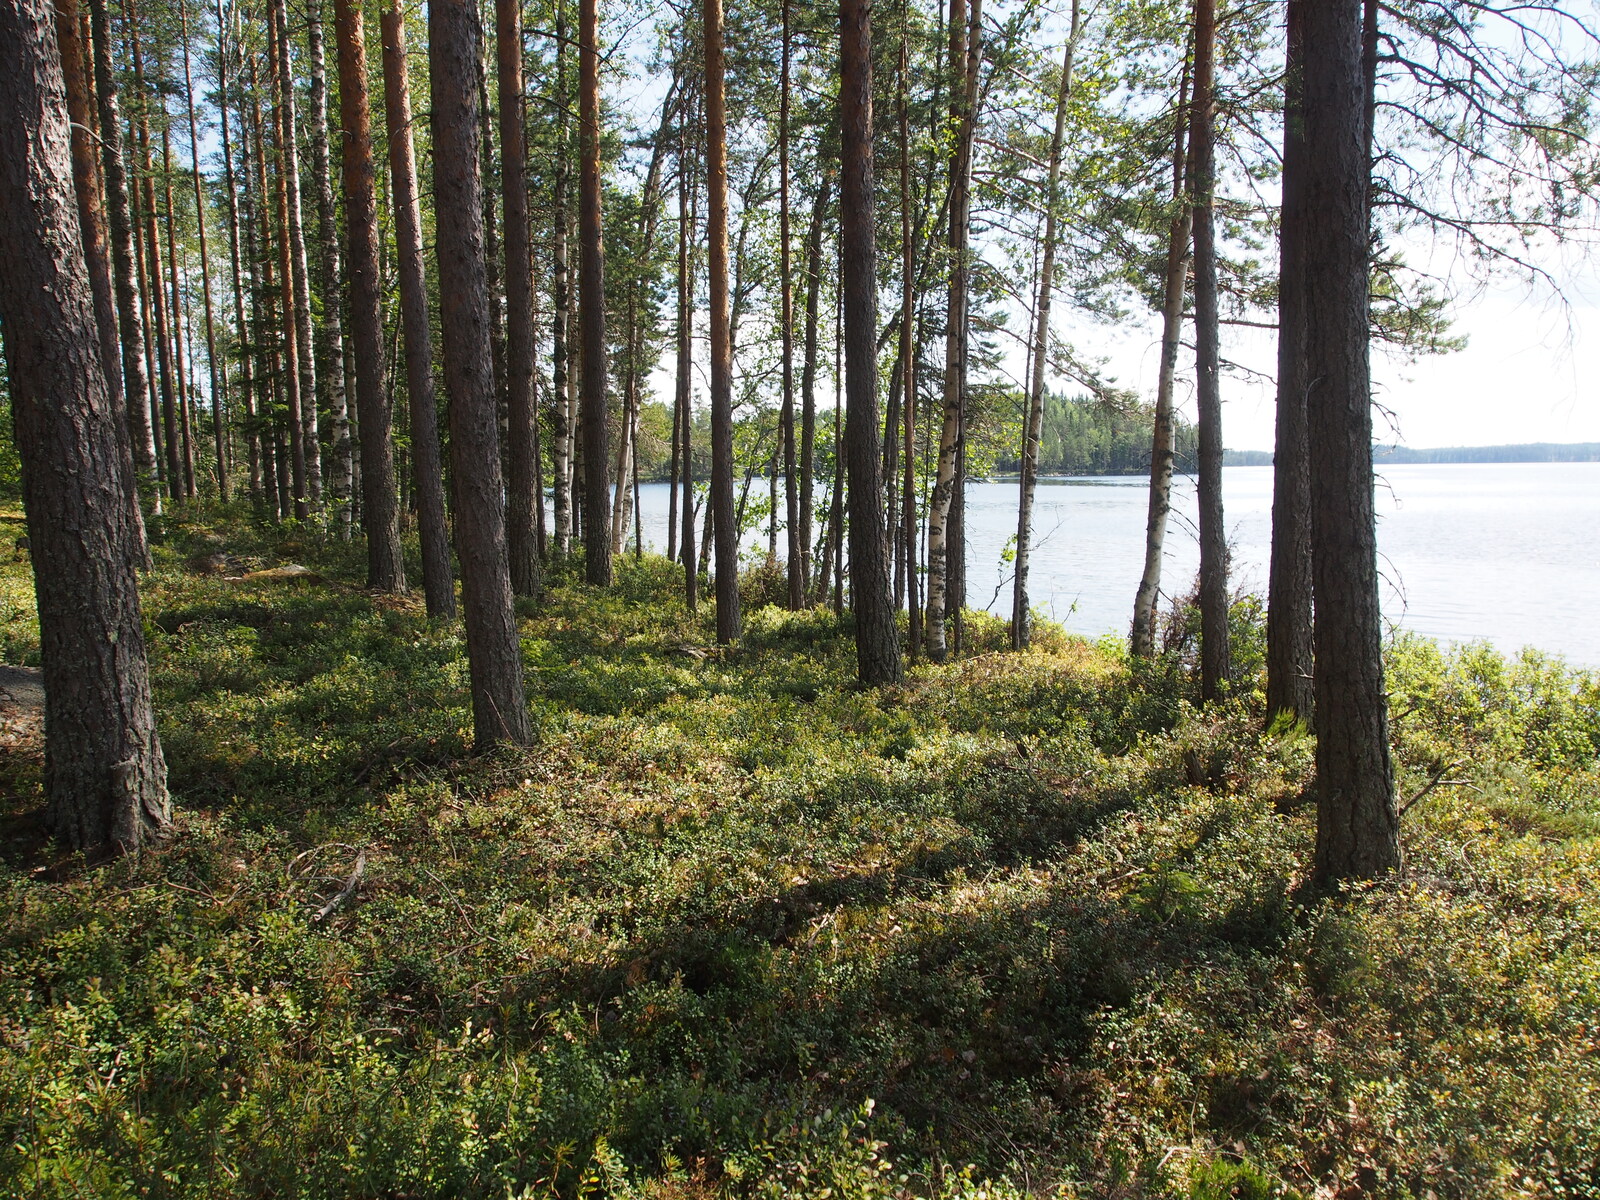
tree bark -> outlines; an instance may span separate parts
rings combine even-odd
[[[556,146],[552,174],[552,388],[549,406],[552,444],[553,522],[557,553],[564,557],[570,553],[573,527],[572,493],[573,429],[568,417],[567,395],[569,391],[571,307],[567,232],[568,222],[568,96],[566,88],[567,30],[565,0],[557,0],[555,40],[556,76]]]
[[[245,344],[247,339],[246,303],[241,262],[242,243],[237,180],[235,172],[233,146],[229,123],[229,109],[231,101],[229,70],[230,51],[227,38],[227,25],[222,0],[217,0],[218,48],[219,124],[223,163],[236,336],[239,352],[241,384],[240,395],[243,404],[249,493],[256,502],[260,501],[261,482],[257,443],[253,428],[256,419],[252,359]],[[230,438],[230,461],[235,461],[236,451]]]
[[[625,326],[625,344],[628,348],[628,359],[624,365],[623,399],[608,528],[613,559],[623,553],[627,528],[631,515],[631,491],[630,480],[634,459],[634,434],[637,412],[637,370],[633,358],[633,349],[636,340],[638,296],[637,287],[629,286],[627,290]]]
[[[580,0],[580,128],[582,147],[580,214],[580,318],[582,343],[581,418],[585,478],[583,503],[585,576],[589,583],[608,587],[612,580],[611,548],[608,515],[607,382],[608,376],[600,166],[600,126],[598,76],[598,33],[597,0]]]
[[[105,189],[121,355],[123,390],[131,438],[131,451],[137,478],[153,480],[157,469],[150,421],[151,397],[133,242],[133,223],[122,137],[117,80],[112,68],[110,26],[105,0],[90,0],[94,71],[103,180]]]
[[[297,121],[289,46],[286,0],[274,0],[273,15],[279,51],[280,168],[285,190],[287,210],[284,232],[292,290],[292,313],[297,351],[294,361],[298,372],[299,426],[296,434],[304,464],[305,507],[316,510],[323,504],[317,404],[317,388],[307,252],[304,235],[296,129]]]
[[[288,464],[291,471],[294,517],[304,521],[311,512],[308,472],[316,458],[315,448],[308,449],[308,441],[304,436],[304,408],[315,406],[314,393],[301,387],[306,377],[299,360],[312,354],[309,321],[302,332],[298,316],[293,262],[294,252],[290,229],[289,179],[298,175],[292,115],[284,97],[293,95],[289,79],[287,51],[276,17],[277,0],[269,26],[270,81],[273,98],[273,130],[277,160],[274,183],[283,353],[282,384],[286,399],[289,434]]]
[[[281,387],[278,353],[272,333],[284,331],[282,324],[274,319],[274,303],[278,294],[273,275],[274,251],[270,205],[266,176],[266,140],[257,73],[253,61],[249,65],[251,103],[247,115],[246,144],[250,161],[244,166],[246,214],[245,234],[255,322],[253,340],[257,356],[258,405],[257,412],[263,492],[276,518],[282,520],[289,512],[286,475],[280,468],[277,446],[277,394]]]
[[[801,532],[794,402],[794,319],[791,241],[790,145],[791,12],[789,0],[782,0],[782,56],[780,90],[779,156],[780,186],[780,267],[782,346],[782,382],[781,421],[783,444],[785,507],[787,539],[787,571],[788,607],[799,611],[805,604],[804,543]]]
[[[902,667],[890,582],[880,462],[881,450],[877,404],[875,228],[872,148],[873,132],[870,0],[841,0],[841,74],[840,93],[841,153],[841,244],[847,390],[847,444],[850,508],[850,569],[859,680],[871,687],[900,679]]]
[[[497,178],[495,148],[496,106],[491,100],[488,84],[488,43],[480,41],[478,89],[480,124],[480,169],[484,210],[484,254],[490,302],[492,364],[499,436],[504,472],[508,453],[506,351],[502,252],[496,213]],[[480,20],[480,36],[484,33]]]
[[[186,108],[191,144],[191,169],[195,197],[208,363],[211,387],[212,430],[219,498],[225,503],[232,497],[225,442],[226,419],[224,413],[228,389],[226,361],[218,354],[214,312],[212,303],[208,241],[206,229],[205,204],[199,160],[198,131],[195,109],[186,4],[179,4],[180,26],[182,35]]]
[[[1201,697],[1208,702],[1221,699],[1230,675],[1227,578],[1228,565],[1221,485],[1222,453],[1217,272],[1213,211],[1215,184],[1214,149],[1214,117],[1215,0],[1195,0],[1195,89],[1191,131],[1194,160],[1194,206],[1195,306],[1199,461],[1198,482],[1200,559],[1199,600],[1201,615]]]
[[[522,30],[519,0],[495,0],[504,239],[507,340],[507,533],[511,577],[514,593],[535,597],[542,586],[535,516],[540,499],[535,488],[538,443],[533,388],[535,349],[533,283],[526,175],[527,154],[523,107]]]
[[[244,355],[252,361],[255,389],[254,416],[245,433],[253,470],[260,471],[260,489],[256,502],[276,515],[275,472],[267,431],[271,421],[270,356],[265,333],[265,314],[270,288],[263,282],[263,263],[267,259],[264,196],[259,183],[261,144],[259,104],[257,99],[255,65],[251,57],[240,57],[240,226],[241,266],[249,284],[249,333],[240,328]]]
[[[806,264],[807,282],[803,357],[801,383],[801,410],[799,510],[802,573],[807,597],[811,596],[814,513],[816,407],[815,392],[818,360],[820,291],[822,274],[822,248],[823,228],[830,196],[829,174],[823,173],[818,183],[806,245]]]
[[[834,377],[835,381],[834,428],[834,485],[829,530],[834,568],[832,584],[833,608],[836,615],[842,617],[845,605],[845,577],[844,540],[845,502],[848,478],[843,421],[843,306],[842,289],[835,310],[835,352]],[[841,217],[843,209],[843,189],[841,180]]]
[[[489,297],[484,263],[477,95],[480,35],[476,6],[468,0],[433,0],[429,7],[431,116],[445,387],[449,401],[457,550],[461,565],[476,744],[480,750],[499,742],[529,745],[533,736],[523,689],[523,668],[515,620],[505,537],[503,497],[490,343]]]
[[[696,186],[693,157],[689,150],[686,129],[689,122],[687,116],[680,126],[678,215],[679,229],[677,350],[675,404],[681,439],[681,536],[679,550],[684,570],[686,607],[692,612],[696,610],[698,595],[698,577],[694,530],[693,461],[692,457],[693,425],[691,379],[692,371],[692,337],[694,294],[694,256],[691,249],[696,230]]]
[[[145,255],[145,285],[142,291],[151,311],[145,328],[155,341],[158,367],[161,434],[156,435],[158,460],[162,462],[163,483],[168,496],[176,500],[182,495],[182,468],[177,456],[179,443],[175,418],[172,344],[168,336],[166,302],[163,296],[161,256],[155,209],[154,167],[151,155],[148,112],[150,91],[146,84],[139,30],[140,21],[133,0],[125,0],[125,20],[137,99],[138,140],[143,178],[142,198],[143,244]]]
[[[1301,79],[1306,53],[1303,33],[1304,5],[1289,4],[1284,104],[1283,205],[1279,234],[1280,255],[1276,425],[1267,625],[1266,720],[1269,726],[1281,720],[1311,723],[1313,717],[1311,544],[1310,531],[1310,470],[1306,402],[1307,385],[1303,244],[1309,233],[1303,199],[1288,192],[1303,185],[1307,147],[1301,105]]]
[[[321,10],[322,0],[308,0],[307,7],[311,77],[311,143],[319,225],[318,266],[323,299],[322,318],[317,327],[316,362],[323,410],[327,411],[331,435],[329,485],[335,523],[341,539],[349,539],[353,527],[354,451],[350,426],[343,323],[344,285],[333,193],[328,131],[325,57]]]
[[[159,275],[151,273],[152,257],[151,238],[146,224],[150,210],[145,194],[152,194],[147,131],[144,126],[142,89],[137,89],[139,99],[136,106],[140,114],[137,130],[131,115],[128,128],[130,144],[139,147],[141,166],[132,187],[134,234],[133,250],[137,269],[137,284],[140,297],[147,378],[152,381],[149,419],[156,470],[153,476],[152,509],[158,513],[162,510],[168,476],[165,452],[164,421],[169,384],[167,348],[157,334],[159,321],[163,321]]]
[[[1370,148],[1365,110],[1361,8],[1351,0],[1293,0],[1301,9],[1303,45],[1317,49],[1303,58],[1301,102],[1306,146],[1302,178],[1285,180],[1286,217],[1302,224],[1308,435],[1315,450],[1310,467],[1314,624],[1318,820],[1314,879],[1326,888],[1341,880],[1374,878],[1399,868],[1401,859],[1382,660],[1373,491],[1369,357],[1369,212]]]
[[[398,0],[391,0],[381,15],[386,118],[392,182],[394,223],[409,402],[411,457],[422,555],[423,583],[428,614],[432,617],[454,617],[456,608],[444,498],[443,479],[432,368],[433,355],[414,150],[403,11]]]
[[[1177,102],[1172,165],[1172,192],[1176,209],[1170,226],[1164,286],[1162,347],[1154,415],[1147,524],[1143,570],[1135,598],[1131,637],[1132,654],[1147,658],[1154,656],[1155,623],[1161,583],[1166,530],[1170,513],[1174,455],[1174,393],[1186,289],[1193,208],[1186,198],[1185,164],[1187,157],[1186,134],[1188,123],[1188,74],[1186,65]]]
[[[334,0],[340,86],[340,110],[343,129],[343,180],[349,248],[349,284],[360,443],[363,524],[367,535],[368,587],[384,592],[405,593],[406,587],[399,523],[392,436],[392,410],[383,385],[384,359],[376,195],[363,16],[355,0]]]
[[[702,14],[704,39],[706,146],[708,213],[712,470],[710,501],[714,519],[717,617],[717,640],[725,645],[737,639],[741,628],[738,587],[738,535],[733,502],[732,352],[728,279],[728,221],[723,10],[721,0],[703,0]]]
[[[953,574],[950,561],[952,509],[958,484],[958,449],[961,438],[965,400],[965,382],[970,186],[977,48],[968,46],[968,27],[964,0],[951,0],[948,59],[951,93],[950,117],[957,130],[950,165],[949,231],[946,243],[950,261],[943,412],[935,486],[929,505],[928,580],[924,641],[930,658],[942,662],[947,652],[945,622],[951,608],[949,601]],[[972,29],[980,28],[980,0],[972,0]]]
[[[74,195],[65,86],[47,0],[13,0],[0,6],[0,201],[0,321],[4,326],[39,616],[45,695],[45,761],[46,823],[56,837],[74,850],[98,853],[135,851],[170,824],[165,766],[153,715],[134,562],[137,508],[126,472],[131,458],[126,423],[110,402]]]
[[[105,369],[108,401],[119,412],[125,402],[115,304],[113,297],[106,229],[92,139],[93,121],[81,24],[76,0],[54,0],[54,20],[57,46],[63,77],[66,109],[70,122],[70,157],[81,239],[102,361]]]
[[[908,652],[914,660],[920,649],[923,635],[917,569],[918,556],[916,479],[914,469],[917,411],[916,271],[917,229],[912,213],[908,87],[909,65],[909,2],[902,6],[898,67],[897,112],[899,131],[899,178],[902,258],[900,352],[903,395],[903,469],[900,536],[903,577],[908,610]]]
[[[1031,638],[1031,614],[1029,606],[1028,583],[1032,544],[1032,522],[1048,360],[1051,305],[1054,287],[1057,212],[1059,205],[1059,186],[1068,101],[1072,87],[1073,59],[1080,28],[1080,0],[1073,0],[1070,32],[1064,53],[1044,199],[1045,223],[1032,359],[1032,377],[1022,457],[1011,636],[1013,650],[1027,649]]]
[[[176,222],[171,183],[173,175],[170,132],[171,118],[163,102],[161,135],[162,145],[162,184],[170,307],[169,311],[174,366],[176,431],[182,442],[178,465],[181,470],[181,496],[193,497],[197,494],[194,475],[194,453],[190,407],[191,384],[185,362],[192,363],[192,354],[186,357],[184,328],[186,315],[183,303],[176,236]]]
[[[70,153],[82,245],[89,281],[107,387],[107,400],[114,420],[125,426],[128,419],[117,314],[106,225],[92,132],[95,122],[88,81],[90,56],[84,44],[88,26],[74,0],[56,0],[55,9],[58,48],[63,71],[68,115],[71,122]],[[129,549],[135,569],[147,570],[152,566],[134,472],[130,438],[122,437],[117,444],[126,455],[120,465],[133,515]]]

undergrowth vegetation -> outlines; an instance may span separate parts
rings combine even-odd
[[[609,593],[560,575],[520,620],[537,749],[474,758],[461,627],[360,590],[359,549],[229,524],[226,545],[240,569],[296,558],[319,571],[312,583],[234,581],[188,569],[216,535],[168,519],[145,594],[149,645],[179,827],[159,851],[93,871],[53,859],[26,831],[39,799],[37,739],[0,745],[7,839],[0,874],[0,1192],[30,1197],[983,1196],[1596,1197],[1600,1184],[1600,679],[1527,652],[1517,660],[1400,637],[1388,656],[1408,868],[1401,878],[1322,901],[1303,892],[1313,842],[1312,739],[1299,729],[1263,733],[1250,680],[1227,706],[1199,712],[1177,653],[1150,665],[1046,627],[1027,655],[983,651],[874,694],[853,687],[849,633],[829,611],[754,610],[739,649],[715,648],[709,607],[686,613],[669,563],[625,558]],[[25,564],[0,564],[0,660],[38,653]],[[1004,636],[972,617],[977,648]]]

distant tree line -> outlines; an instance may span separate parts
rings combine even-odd
[[[1376,464],[1524,463],[1583,462],[1600,462],[1600,443],[1545,443],[1427,448],[1374,445],[1373,458]],[[1269,466],[1273,464],[1272,452],[1251,450],[1227,450],[1223,464],[1230,466]]]
[[[1534,463],[1557,462],[1600,462],[1600,443],[1584,443],[1538,443],[1468,447],[1412,448],[1397,446],[1373,446],[1374,463],[1418,464],[1427,463]]]
[[[1050,395],[1045,398],[1039,448],[1038,472],[1045,475],[1145,474],[1150,470],[1151,450],[1150,430],[1154,412],[1153,403],[1124,402],[1087,396]],[[1197,427],[1182,417],[1174,417],[1174,470],[1181,474],[1193,473],[1197,467]],[[1001,456],[996,468],[1003,473],[1019,472],[1021,464],[1017,455]]]

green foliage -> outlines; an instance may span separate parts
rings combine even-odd
[[[181,826],[168,845],[97,871],[41,860],[9,840],[0,882],[0,1191],[21,1196],[827,1197],[1220,1196],[1593,1196],[1600,1150],[1593,1013],[1600,1011],[1596,679],[1531,655],[1513,662],[1403,638],[1391,651],[1398,757],[1406,795],[1459,759],[1405,818],[1408,876],[1328,901],[1300,899],[1313,845],[1310,736],[1295,728],[1264,733],[1250,678],[1227,705],[1197,711],[1180,654],[1143,662],[1042,625],[1028,654],[1001,652],[1004,625],[967,614],[973,654],[874,693],[855,687],[848,619],[752,606],[740,646],[717,648],[709,605],[687,613],[673,564],[624,556],[614,589],[590,589],[562,570],[520,623],[539,746],[471,759],[460,626],[360,591],[361,548],[229,525],[219,543],[256,566],[293,555],[332,582],[285,586],[196,577],[181,563],[218,539],[182,512],[165,523],[145,595],[154,678]],[[1,745],[10,829],[37,796],[38,759]],[[0,570],[11,604],[25,604],[24,565]],[[319,918],[361,861],[354,895]],[[1253,613],[1240,607],[1240,639],[1260,637]]]
[[[1153,406],[1119,398],[1046,396],[1041,429],[1039,469],[1042,474],[1090,475],[1143,473],[1150,469]],[[1181,473],[1196,469],[1196,426],[1179,416],[1174,419],[1175,469]],[[997,468],[1011,473],[1021,469],[1014,450],[1000,458]]]
[[[1298,1195],[1247,1161],[1233,1162],[1218,1159],[1202,1163],[1191,1171],[1189,1179],[1189,1200],[1275,1200]]]

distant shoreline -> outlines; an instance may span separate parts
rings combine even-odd
[[[1374,465],[1420,464],[1600,463],[1600,442],[1584,443],[1537,443],[1491,446],[1428,448],[1415,448],[1376,445],[1373,450]],[[1039,479],[1148,477],[1148,467],[1129,470],[1059,471],[1041,472]],[[1225,467],[1271,467],[1274,454],[1269,451],[1226,449],[1222,460]],[[1019,479],[1017,471],[997,471],[982,477],[988,482]],[[669,482],[666,478],[650,478],[642,482],[656,484]],[[1179,476],[1192,476],[1195,472],[1178,470]]]
[[[1537,443],[1429,448],[1375,445],[1373,451],[1374,464],[1519,463],[1567,463],[1600,462],[1600,442],[1580,443]],[[1271,466],[1273,459],[1272,451],[1230,450],[1224,452],[1224,466]]]

